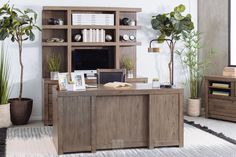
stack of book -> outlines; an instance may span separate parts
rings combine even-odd
[[[216,87],[221,88],[229,88],[231,86],[227,83],[212,83],[212,87],[215,87],[218,88]]]
[[[83,37],[82,41],[85,42],[105,42],[105,30],[103,29],[83,29],[82,32],[82,39]]]
[[[217,95],[226,96],[230,96],[230,92],[226,91],[217,91],[213,90],[212,93],[212,95]]]
[[[79,13],[75,13],[73,14],[72,15],[72,25],[112,25],[113,27],[114,23],[114,14],[91,14]]]

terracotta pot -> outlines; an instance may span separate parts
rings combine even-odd
[[[33,100],[28,98],[22,98],[20,102],[18,98],[13,98],[15,99],[9,99],[10,105],[11,120],[14,125],[22,125],[27,124],[30,118],[32,111]]]
[[[1,104],[0,107],[0,128],[6,128],[10,126],[11,126],[10,111],[10,103],[6,104]]]
[[[197,117],[200,116],[201,103],[201,99],[200,98],[198,99],[188,99],[188,108],[187,112],[189,116]]]

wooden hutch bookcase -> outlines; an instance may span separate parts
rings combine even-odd
[[[48,68],[47,62],[49,57],[54,54],[60,55],[62,59],[61,68],[61,72],[71,72],[72,70],[71,59],[72,61],[72,51],[82,47],[89,48],[87,47],[94,48],[109,47],[114,50],[114,68],[119,69],[120,67],[120,60],[123,55],[127,55],[133,60],[135,67],[136,65],[136,46],[141,44],[141,42],[133,41],[121,41],[120,36],[125,34],[137,36],[136,35],[137,30],[141,28],[141,27],[137,25],[137,12],[141,12],[141,8],[119,8],[97,7],[49,7],[43,7],[42,20],[42,39],[43,67],[43,78],[49,78],[50,74]],[[114,26],[108,25],[72,25],[72,13],[92,13],[103,14],[105,13],[114,14]],[[82,30],[83,29],[103,29],[114,37],[112,42],[74,42],[72,39],[73,34]],[[125,17],[136,20],[136,26],[125,26],[120,24],[120,20]],[[59,18],[64,21],[64,25],[48,25],[48,21],[50,18],[59,19]],[[51,38],[60,38],[64,39],[64,42],[48,42],[46,41]],[[134,76],[136,76],[136,67],[134,69]]]
[[[205,103],[206,117],[209,118],[213,118],[225,120],[232,121],[236,122],[236,78],[231,77],[217,76],[205,76]]]
[[[136,47],[142,43],[135,40],[131,41],[124,41],[120,39],[120,36],[124,35],[124,34],[136,36],[137,30],[142,28],[137,24],[137,13],[141,12],[141,8],[125,8],[103,7],[64,7],[44,6],[42,13],[42,72],[44,88],[43,87],[44,95],[44,110],[43,108],[44,116],[44,124],[52,124],[52,109],[51,86],[56,84],[57,82],[49,79],[50,73],[48,67],[48,59],[53,55],[58,55],[61,59],[61,63],[60,72],[72,72],[72,54],[74,50],[83,48],[87,49],[91,49],[108,48],[114,53],[113,68],[118,70],[120,67],[120,61],[123,56],[129,56],[132,60],[134,64],[134,79],[128,79],[128,81],[133,82],[147,82],[147,78],[136,78]],[[114,14],[114,25],[72,25],[72,14],[76,13]],[[73,35],[77,33],[81,33],[82,29],[103,29],[107,32],[112,36],[112,40],[109,42],[74,42]],[[126,18],[124,17],[135,20],[135,25],[130,26],[121,24],[121,19]],[[50,18],[56,19],[60,19],[63,21],[63,25],[49,25],[48,22]],[[59,38],[63,39],[63,42],[49,42],[47,41],[52,38]]]

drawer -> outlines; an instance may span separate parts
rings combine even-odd
[[[236,101],[228,100],[213,99],[209,99],[209,114],[216,115],[228,116],[232,117],[236,117]]]

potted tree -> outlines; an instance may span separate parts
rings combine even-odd
[[[166,42],[169,48],[170,52],[170,60],[168,64],[169,72],[169,80],[171,86],[174,82],[173,77],[174,79],[173,73],[174,63],[173,63],[175,48],[176,42],[180,40],[181,33],[184,31],[190,31],[194,29],[194,25],[192,21],[191,20],[191,16],[192,15],[188,14],[184,17],[183,13],[185,10],[185,6],[181,4],[173,9],[175,10],[169,13],[159,14],[155,16],[152,17],[151,24],[153,29],[157,31],[159,35],[158,35],[157,39],[156,39],[158,43],[162,43]]]
[[[192,32],[182,32],[182,36],[181,39],[183,43],[185,46],[182,50],[178,51],[176,51],[176,53],[180,58],[183,65],[186,69],[186,79],[187,83],[190,93],[190,97],[188,100],[188,107],[187,111],[188,115],[193,116],[199,116],[200,114],[201,103],[201,99],[199,96],[199,87],[202,81],[202,78],[207,68],[214,53],[212,50],[210,51],[203,61],[199,61],[199,51],[202,47],[200,43],[200,33],[195,31],[190,31]]]
[[[134,64],[131,58],[127,56],[123,56],[121,60],[121,67],[126,69],[127,74],[127,78],[133,78],[133,74]]]
[[[59,56],[57,55],[52,55],[48,60],[48,68],[50,72],[50,76],[51,80],[58,80],[58,75],[60,68],[60,64],[61,60]]]
[[[0,60],[0,128],[5,128],[10,126],[11,125],[10,112],[10,105],[8,102],[10,89],[9,91],[9,73],[10,67],[9,69],[8,59],[5,55],[4,48],[3,44],[1,45]]]
[[[19,9],[9,5],[10,4],[6,3],[0,9],[0,40],[4,40],[7,38],[11,38],[11,42],[16,42],[19,48],[19,52],[20,72],[20,87],[19,96],[18,98],[10,99],[9,101],[11,104],[10,108],[11,114],[11,119],[13,124],[18,125],[26,124],[28,121],[30,117],[32,110],[33,99],[25,98],[22,97],[23,87],[24,66],[22,61],[23,43],[28,40],[32,41],[36,38],[33,32],[33,29],[37,29],[40,30],[40,29],[36,24],[37,14],[31,9],[27,9],[22,11]]]

